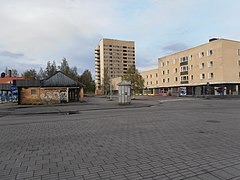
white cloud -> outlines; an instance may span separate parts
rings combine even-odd
[[[136,41],[137,63],[140,67],[151,67],[157,64],[157,58],[166,55],[167,51],[164,47],[180,43],[184,44],[189,47],[207,42],[208,38],[215,35],[235,39],[239,37],[238,12],[237,8],[240,2],[235,0],[230,3],[222,1],[193,0],[172,0],[170,1],[162,0],[75,0],[0,0],[0,20],[1,24],[0,33],[0,51],[6,51],[25,55],[20,58],[8,57],[8,62],[12,62],[20,67],[32,66],[37,67],[45,65],[48,60],[54,60],[59,63],[63,57],[68,58],[70,66],[76,66],[80,69],[89,68],[92,72],[94,69],[94,61],[93,52],[100,39],[104,37],[110,38]],[[5,68],[5,64],[2,63],[6,57],[0,57],[0,68]]]

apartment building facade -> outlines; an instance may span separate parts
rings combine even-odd
[[[114,78],[118,77],[122,77],[132,65],[135,65],[135,42],[133,41],[125,41],[121,40],[109,39],[103,38],[105,39],[101,39],[99,44],[95,49],[95,77],[96,89],[96,93],[99,94],[103,93],[104,77]]]
[[[160,58],[158,60],[158,80],[153,75],[153,71],[146,71],[141,73],[145,81],[145,86],[150,89],[152,94],[162,94],[166,93],[174,95],[236,95],[240,94],[240,42],[231,40],[212,38],[208,43]]]

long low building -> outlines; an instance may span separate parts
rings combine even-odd
[[[194,96],[203,95],[240,95],[240,42],[231,40],[223,39],[211,38],[208,43],[195,47],[160,58],[158,60],[158,68],[152,70],[141,72],[141,74],[145,81],[145,93],[156,95],[196,95]]]

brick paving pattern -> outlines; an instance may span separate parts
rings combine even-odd
[[[79,114],[71,115],[49,115],[1,116],[0,121],[4,121],[0,126],[0,180],[11,179],[42,180],[65,179],[73,180],[78,179],[100,179],[119,180],[128,179],[133,180],[145,179],[178,180],[182,179],[195,180],[211,180],[240,179],[240,123],[239,100],[195,100],[191,101],[165,102],[153,107],[98,111],[83,111]],[[15,122],[19,119],[19,123],[11,123],[11,120]],[[9,119],[9,125],[5,121]]]

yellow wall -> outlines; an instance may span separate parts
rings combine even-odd
[[[151,70],[142,72],[141,73],[145,81],[145,86],[148,86],[149,88],[174,87],[188,86],[205,85],[209,82],[211,84],[236,83],[240,83],[239,72],[240,74],[240,67],[239,65],[240,57],[237,50],[240,49],[240,42],[236,41],[229,40],[223,39],[219,39],[202,45],[195,47],[176,53],[164,57],[158,58],[158,69]],[[182,57],[187,57],[188,61],[186,66],[189,70],[181,73],[181,67],[180,62]],[[186,73],[185,75],[188,79],[188,83],[181,82],[181,77],[184,78],[184,73]],[[154,77],[155,72],[159,74],[158,77]],[[148,78],[150,74],[153,74],[152,78]],[[203,73],[206,78],[201,79]],[[154,83],[154,82],[158,81],[158,84]],[[202,58],[202,53],[205,55]],[[209,54],[211,50],[212,54]],[[174,72],[176,68],[177,72]],[[209,76],[213,74],[213,77]],[[204,64],[204,67],[201,65]]]

